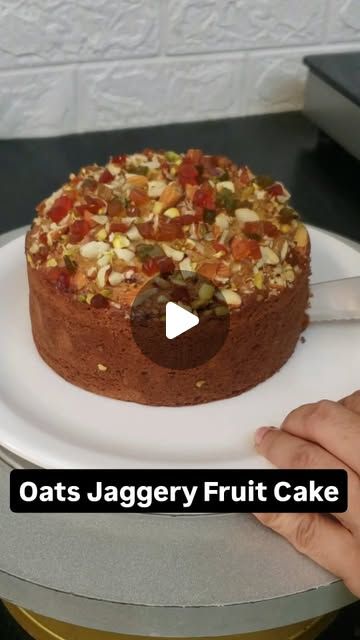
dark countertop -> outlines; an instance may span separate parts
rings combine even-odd
[[[356,104],[360,106],[360,52],[315,55],[306,57],[304,61],[314,74],[318,76],[332,87]]]
[[[255,172],[270,174],[284,182],[293,195],[293,203],[302,213],[306,221],[360,241],[360,163],[331,141],[324,139],[319,143],[318,130],[301,113],[294,112],[232,119],[118,131],[72,135],[55,138],[10,140],[0,141],[0,198],[2,213],[0,220],[0,233],[31,222],[36,204],[63,183],[71,171],[75,171],[81,166],[96,161],[101,164],[111,154],[136,151],[145,147],[184,149],[188,147],[200,147],[209,152],[227,154],[239,163],[248,163]]]

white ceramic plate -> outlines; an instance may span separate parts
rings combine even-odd
[[[190,467],[237,467],[242,468],[263,467],[267,464],[255,454],[253,447],[253,433],[256,427],[263,425],[277,425],[291,409],[303,403],[326,398],[337,399],[360,387],[360,348],[360,322],[313,325],[307,330],[305,344],[299,343],[294,355],[281,371],[265,382],[239,397],[193,407],[171,408],[150,407],[108,399],[82,390],[66,382],[49,368],[38,355],[32,340],[28,310],[28,295],[23,246],[25,239],[21,237],[0,249],[0,343],[1,351],[0,374],[0,445],[20,457],[45,468]],[[360,253],[322,231],[311,228],[313,252],[313,281],[319,281],[360,275]]]

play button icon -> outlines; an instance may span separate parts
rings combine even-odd
[[[171,369],[184,370],[197,367],[212,359],[224,344],[228,333],[230,318],[229,310],[220,290],[211,282],[196,272],[185,272],[180,270],[166,275],[159,275],[147,281],[133,301],[130,318],[133,339],[143,354],[155,364]]]
[[[199,324],[199,317],[173,302],[168,302],[166,305],[166,337],[171,340],[188,331]]]

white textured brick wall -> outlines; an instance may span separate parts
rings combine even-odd
[[[0,137],[45,136],[71,132],[107,129],[281,111],[301,108],[306,71],[301,62],[305,54],[360,49],[360,0],[96,0],[0,0]]]

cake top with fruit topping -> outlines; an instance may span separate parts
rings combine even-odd
[[[285,287],[292,287],[308,258],[309,246],[308,235],[295,210],[288,204],[289,194],[282,184],[266,176],[255,176],[247,166],[238,166],[225,156],[208,155],[197,149],[190,149],[185,154],[172,152],[147,150],[137,154],[113,156],[105,166],[90,165],[69,176],[69,181],[37,206],[37,215],[27,236],[26,249],[28,263],[32,268],[40,270],[54,287],[83,303],[98,308],[129,307],[140,289],[154,276],[165,278],[176,271],[198,273],[218,287],[230,308],[241,308],[250,298],[265,299],[278,295]]]

